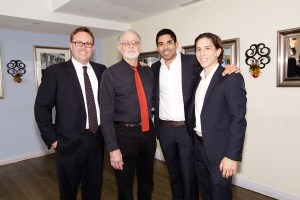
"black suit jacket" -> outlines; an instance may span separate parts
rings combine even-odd
[[[66,153],[71,152],[79,146],[80,136],[85,130],[87,114],[86,113],[83,95],[80,85],[73,63],[72,63],[71,58],[69,61],[53,65],[47,68],[43,74],[42,81],[37,94],[34,108],[36,121],[41,133],[42,138],[49,149],[54,141],[58,141],[58,147],[61,151]],[[99,104],[100,88],[100,82],[102,74],[106,67],[103,65],[92,62],[90,62],[98,80],[98,86],[99,90],[98,95],[98,102]],[[55,124],[52,123],[52,108],[55,107]],[[102,131],[99,128],[98,131]]]
[[[182,79],[182,89],[184,105],[185,117],[187,120],[187,116],[188,112],[187,112],[189,105],[191,102],[193,94],[201,69],[199,66],[195,66],[196,62],[196,57],[193,55],[191,55],[177,54],[177,56],[181,55],[181,59]],[[159,78],[161,63],[159,60],[158,62],[154,63],[151,67],[154,73],[155,86],[155,90],[154,113],[154,121],[158,138],[159,136],[159,98],[160,100],[159,93]]]
[[[210,161],[215,164],[219,164],[221,160],[225,157],[238,161],[241,161],[246,127],[246,121],[245,117],[246,113],[246,101],[247,103],[245,85],[243,77],[240,73],[234,73],[230,75],[222,76],[224,68],[220,65],[213,76],[209,86],[207,90],[203,105],[202,111],[200,116],[202,131],[202,135],[207,156]],[[193,103],[189,111],[190,112],[188,120],[192,130],[195,123],[195,108]],[[195,100],[195,93],[193,98]]]

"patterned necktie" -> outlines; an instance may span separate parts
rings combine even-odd
[[[88,110],[89,126],[89,130],[94,133],[96,133],[97,129],[98,129],[98,125],[96,109],[94,97],[92,88],[91,83],[89,77],[87,73],[87,66],[83,66],[84,76],[84,80],[86,96],[87,106]]]
[[[141,118],[142,128],[142,132],[148,131],[149,129],[149,123],[148,112],[148,108],[145,94],[141,79],[139,74],[137,70],[137,67],[132,67],[132,69],[134,72],[135,79],[137,92],[138,96],[138,98],[140,106]]]

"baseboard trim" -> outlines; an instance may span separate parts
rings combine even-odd
[[[265,195],[279,200],[300,200],[300,199],[299,195],[298,197],[294,195],[278,189],[263,185],[246,180],[241,178],[235,177],[233,180],[233,184],[240,187]]]
[[[37,153],[28,154],[12,158],[4,160],[0,160],[0,166],[3,165],[5,165],[21,161],[29,159],[38,157],[53,153],[54,153],[54,150],[45,150],[47,151],[35,152]]]

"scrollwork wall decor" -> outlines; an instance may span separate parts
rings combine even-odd
[[[22,81],[21,77],[26,73],[26,65],[20,60],[11,60],[7,65],[7,72],[11,75],[13,76],[15,82],[19,83],[23,82]]]
[[[261,43],[257,44],[252,44],[249,49],[245,52],[246,60],[245,59],[246,64],[250,66],[249,71],[254,78],[256,78],[260,75],[261,71],[271,60],[270,56],[269,56],[271,51],[270,48],[265,46],[265,44]]]

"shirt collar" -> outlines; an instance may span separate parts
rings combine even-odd
[[[72,57],[72,62],[76,70],[81,70],[83,66],[87,66],[87,70],[88,69],[92,67],[89,62],[85,65],[83,65],[76,60]]]
[[[121,64],[127,67],[131,68],[134,66],[131,66],[128,62],[127,63],[123,57],[121,61],[119,62],[121,63],[123,63]],[[141,66],[139,61],[138,60],[138,64],[137,68],[139,68]]]
[[[213,69],[211,71],[207,77],[205,77],[204,72],[204,70],[202,70],[201,74],[200,72],[201,79],[211,79],[217,69],[219,65],[219,63],[217,63]]]
[[[178,51],[176,51],[176,56],[174,60],[173,60],[171,64],[176,63],[181,63],[181,53]],[[165,65],[165,62],[163,58],[162,57],[160,61],[162,65]]]

